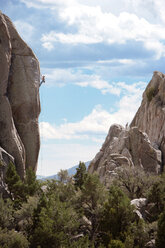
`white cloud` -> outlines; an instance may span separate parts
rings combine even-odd
[[[47,83],[50,86],[54,85],[58,86],[62,86],[69,83],[73,83],[77,82],[77,80],[81,81],[88,78],[88,76],[84,75],[79,71],[76,71],[76,72],[71,69],[56,69],[42,68],[42,71],[46,72],[44,73],[46,77]]]
[[[72,44],[76,44],[80,43],[87,44],[92,44],[100,42],[104,41],[103,40],[102,38],[98,36],[99,37],[94,37],[90,36],[89,38],[86,34],[75,34],[77,35],[70,33],[71,34],[57,33],[51,30],[51,32],[47,34],[43,34],[41,40],[43,42],[43,46],[45,47],[44,45],[47,41],[50,42],[56,42]]]
[[[29,7],[55,9],[57,10],[62,21],[67,23],[67,25],[76,27],[77,32],[57,32],[54,30],[48,33],[43,33],[41,40],[44,48],[48,49],[49,51],[53,49],[56,42],[71,44],[76,44],[80,43],[87,44],[91,44],[103,42],[120,44],[130,40],[139,41],[143,42],[145,47],[155,53],[155,58],[158,59],[165,54],[165,47],[162,41],[165,40],[165,34],[164,29],[165,19],[164,15],[165,9],[165,2],[162,0],[117,0],[119,1],[111,0],[100,0],[96,1],[90,0],[86,1],[78,0],[32,0],[34,1],[26,0],[20,0]]]
[[[35,28],[31,25],[28,23],[21,20],[16,20],[14,23],[15,27],[16,25],[17,30],[22,38],[27,42],[31,42],[32,38],[33,33],[34,35],[35,29]]]
[[[84,117],[80,122],[70,123],[67,122],[58,126],[52,125],[46,122],[41,122],[40,125],[40,130],[41,136],[45,138],[46,139],[64,139],[68,140],[73,139],[79,139],[83,140],[97,138],[101,135],[101,136],[105,136],[109,128],[110,124],[110,114],[106,111],[101,108],[101,106],[97,105],[89,115]]]
[[[27,5],[26,6],[29,8],[31,8],[31,7],[40,9],[45,8],[49,8],[62,7],[71,5],[75,3],[75,0],[66,0],[68,1],[64,0],[19,0],[23,3]]]
[[[43,47],[47,49],[49,51],[53,50],[54,48],[53,44],[50,42],[44,42],[43,45]]]
[[[102,94],[110,93],[116,95],[118,95],[119,96],[121,92],[120,88],[115,86],[115,83],[111,84],[104,80],[100,79],[100,76],[96,76],[98,75],[94,76],[90,76],[88,81],[84,81],[76,83],[75,84],[82,87],[87,87],[87,86],[100,90]]]
[[[113,59],[111,60],[98,60],[97,63],[100,64],[111,64],[115,63],[125,65],[134,65],[135,63],[135,61],[131,59]]]
[[[113,13],[109,12],[103,12],[100,6],[95,6],[93,7],[85,5],[77,5],[65,7],[65,8],[60,10],[60,18],[68,24],[76,26],[78,31],[75,33],[65,33],[53,31],[49,33],[42,35],[42,39],[43,45],[48,42],[54,43],[57,42],[72,44],[76,44],[80,43],[87,44],[105,42],[112,44],[112,43],[116,43],[120,44],[124,43],[129,40],[139,41],[143,42],[147,49],[153,50],[158,58],[164,55],[165,48],[161,40],[165,40],[164,25],[154,24],[150,23],[145,19],[134,14],[127,12],[122,12],[118,15],[114,15]],[[150,45],[150,40],[152,40],[152,45]]]
[[[106,93],[112,94],[118,96],[120,96],[121,92],[124,92],[124,90],[128,92],[135,93],[135,92],[140,91],[145,87],[146,83],[142,82],[140,82],[132,84],[127,84],[123,82],[109,82],[101,78],[101,76],[96,74],[97,75],[91,74],[93,75],[85,74],[82,70],[64,69],[49,69],[43,68],[42,71],[45,71],[46,80],[48,85],[51,86],[55,85],[60,87],[65,85],[68,84],[73,84],[82,87],[89,87],[94,88],[98,90],[103,94],[108,94]],[[121,62],[124,65],[132,65],[132,64],[131,60],[114,60],[114,62],[119,66]],[[101,62],[99,63],[103,63],[105,62]]]
[[[141,81],[136,83],[131,84],[127,84],[124,82],[118,82],[117,85],[119,88],[120,86],[122,90],[126,90],[126,92],[128,92],[130,94],[136,94],[134,95],[139,94],[141,94],[145,87],[146,87],[146,83]]]
[[[115,86],[115,84],[111,84],[104,80],[98,75],[89,75],[84,73],[80,70],[75,71],[71,69],[48,69],[44,68],[41,70],[45,71],[45,75],[49,85],[55,85],[62,86],[69,83],[72,84],[82,87],[90,87],[95,88],[99,90],[104,94],[106,93],[110,93],[116,95],[120,95],[120,89]]]
[[[143,82],[134,83],[133,85],[128,85],[123,82],[118,82],[117,85],[124,94],[121,98],[117,106],[118,110],[112,113],[105,110],[99,105],[94,108],[90,114],[84,117],[81,121],[73,123],[65,121],[65,123],[58,126],[45,122],[40,123],[41,136],[46,139],[55,139],[59,140],[61,139],[68,140],[75,139],[97,141],[103,142],[104,138],[107,133],[109,128],[113,123],[117,123],[123,125],[131,121],[140,104],[142,93],[146,84]]]
[[[165,22],[165,18],[164,14],[165,10],[165,4],[164,0],[117,0],[119,1],[113,0],[98,0],[96,1],[90,0],[40,0],[19,0],[23,3],[28,7],[41,8],[51,8],[49,9],[58,8],[61,12],[61,8],[63,9],[69,6],[69,7],[80,6],[85,6],[93,8],[100,6],[101,10],[104,12],[110,12],[114,14],[114,15],[118,15],[122,12],[125,12],[132,13],[140,17],[142,17],[152,23],[156,23]]]

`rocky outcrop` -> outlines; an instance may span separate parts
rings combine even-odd
[[[113,178],[116,174],[118,170],[120,170],[122,166],[135,166],[143,168],[147,172],[149,172],[157,174],[163,170],[163,166],[165,163],[165,75],[160,72],[154,72],[152,79],[149,83],[146,89],[143,94],[143,99],[141,105],[136,114],[132,122],[129,127],[125,128],[119,125],[113,125],[110,129],[107,137],[99,153],[95,157],[92,161],[89,167],[89,172],[92,173],[97,172],[99,175],[102,182],[106,184],[107,180],[110,183]]]
[[[165,76],[163,73],[155,71],[153,75],[152,79],[149,83],[146,89],[143,94],[143,99],[141,105],[138,110],[130,126],[133,127],[133,126],[137,126],[141,131],[146,132],[151,142],[152,146],[157,148],[161,150],[162,152],[162,156],[163,166],[165,163]]]
[[[16,168],[21,178],[24,178],[25,168],[31,166],[35,172],[37,168],[37,163],[40,144],[38,122],[38,117],[40,112],[39,89],[40,73],[38,60],[32,51],[28,46],[21,38],[9,18],[0,12],[0,146],[9,154],[13,157]]]
[[[111,126],[107,137],[102,147],[99,152],[92,161],[89,167],[89,173],[97,172],[99,174],[100,180],[106,184],[111,182],[116,175],[118,171],[124,166],[130,166],[134,167],[134,166],[143,168],[147,172],[151,172],[157,174],[159,173],[161,164],[161,150],[153,148],[148,138],[147,134],[140,131],[137,127],[127,128],[126,129],[119,125],[116,124]]]

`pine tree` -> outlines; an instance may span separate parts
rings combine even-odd
[[[81,190],[83,186],[87,177],[87,172],[86,168],[85,163],[81,162],[80,161],[79,166],[76,170],[77,170],[76,174],[74,175],[75,185],[76,189],[80,188]]]
[[[26,193],[25,186],[20,177],[17,173],[16,169],[13,163],[10,163],[8,166],[6,174],[5,181],[7,183],[9,191],[10,191],[11,197],[12,198],[14,199],[14,203],[15,207],[19,207],[22,202],[25,201],[26,201]]]
[[[164,248],[165,246],[165,210],[160,216],[158,222],[158,229],[157,233],[156,246],[158,248]]]
[[[96,241],[99,234],[98,229],[99,229],[101,213],[102,213],[102,209],[103,203],[106,199],[106,191],[104,186],[100,181],[97,174],[89,174],[88,175],[85,181],[82,189],[80,199],[81,197],[81,208],[84,215],[91,224],[86,227],[86,231],[88,228],[89,238],[92,242]]]
[[[107,246],[111,240],[115,239],[125,241],[126,236],[125,236],[128,230],[133,219],[133,209],[131,205],[130,206],[130,201],[128,197],[123,193],[121,189],[115,186],[111,186],[109,193],[108,201],[106,202],[104,206],[104,210],[102,216],[100,231],[102,233],[102,237],[103,243]]]
[[[26,171],[25,185],[27,193],[27,195],[32,196],[35,194],[39,187],[38,181],[36,180],[36,176],[34,170],[33,172],[32,168],[28,168]]]

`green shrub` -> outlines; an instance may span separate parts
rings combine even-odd
[[[9,199],[8,198],[5,202],[1,196],[0,198],[0,228],[5,229],[3,228],[7,228],[11,226],[13,221],[13,215],[12,217],[13,211],[13,205],[11,200]]]
[[[119,240],[112,240],[109,245],[108,248],[125,248],[125,245]]]
[[[165,242],[165,211],[162,213],[161,214],[158,221],[158,229],[156,241],[156,247],[159,248],[164,248]]]
[[[29,246],[29,244],[25,236],[22,234],[18,232],[17,232],[14,230],[9,231],[5,229],[0,229],[0,247],[3,248],[28,248]]]
[[[154,204],[154,208],[152,212],[151,210],[152,217],[152,221],[153,221],[157,220],[159,215],[165,210],[165,174],[164,172],[161,176],[157,177],[157,180],[155,181],[148,194],[148,202]]]
[[[147,98],[149,102],[150,102],[155,95],[156,93],[156,91],[154,87],[149,87],[146,91]]]

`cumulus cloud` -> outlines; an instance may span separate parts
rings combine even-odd
[[[165,36],[164,28],[165,20],[164,14],[165,10],[165,4],[163,0],[117,0],[119,1],[111,0],[110,2],[107,0],[100,0],[96,1],[90,0],[66,0],[20,0],[29,7],[50,9],[52,14],[55,8],[61,20],[61,23],[68,25],[68,31],[61,31],[61,32],[54,30],[42,34],[41,40],[43,47],[49,51],[53,50],[56,43],[75,45],[80,44],[94,44],[98,43],[119,44],[119,45],[129,41],[142,42],[145,48],[153,52],[154,58],[157,59],[165,55],[165,48],[164,44]]]
[[[146,20],[145,18],[139,17],[137,15],[127,12],[121,12],[118,16],[110,12],[103,12],[100,6],[94,6],[80,5],[76,5],[68,6],[61,10],[59,14],[62,21],[66,22],[69,26],[73,26],[73,25],[77,27],[77,32],[64,33],[60,32],[52,31],[48,33],[42,35],[41,41],[43,42],[43,45],[48,42],[54,43],[57,42],[71,44],[77,44],[81,43],[86,44],[92,44],[106,42],[110,44],[117,43],[122,44],[130,40],[133,40],[137,42],[141,41],[147,49],[152,50],[155,52],[157,58],[164,56],[165,48],[161,40],[165,40],[164,26],[157,24],[153,24]]]
[[[143,82],[134,83],[133,85],[129,85],[123,82],[118,82],[117,85],[119,87],[123,94],[118,104],[117,109],[115,112],[108,111],[103,109],[102,106],[98,105],[94,108],[90,114],[84,117],[81,121],[72,123],[67,121],[59,126],[51,124],[47,122],[41,122],[40,124],[41,136],[46,139],[54,139],[61,140],[59,139],[69,140],[73,139],[86,140],[91,140],[95,142],[97,141],[103,142],[104,138],[107,133],[109,128],[113,123],[117,123],[123,125],[131,121],[137,109],[140,104],[142,93],[146,84]]]
[[[21,36],[26,42],[30,43],[32,39],[32,35],[34,34],[35,30],[35,28],[30,24],[21,20],[16,20],[14,23],[15,27],[16,25],[17,30],[21,35]]]
[[[56,69],[42,68],[42,69],[45,73],[46,78],[49,86],[53,86],[54,85],[59,86],[63,86],[70,83],[74,83],[78,81],[77,80],[81,81],[85,79],[89,78],[88,75],[85,75],[79,71],[75,71],[71,69]]]
[[[90,138],[94,138],[95,139],[105,134],[108,130],[110,123],[109,119],[110,115],[107,111],[102,109],[101,106],[97,105],[89,115],[84,117],[80,122],[70,123],[66,122],[66,123],[59,125],[61,126],[52,125],[46,122],[41,122],[40,125],[41,135],[46,139],[67,139],[65,140],[76,139],[85,140]]]
[[[81,87],[90,87],[100,90],[102,94],[110,93],[116,95],[120,95],[121,91],[120,88],[115,86],[115,83],[113,83],[111,84],[104,80],[100,79],[100,76],[96,75],[91,75],[93,76],[90,76],[88,81],[84,81],[76,83],[75,84]]]
[[[146,84],[145,82],[140,82],[131,84],[127,84],[124,82],[110,82],[104,79],[99,75],[95,74],[89,75],[91,74],[86,74],[83,70],[63,69],[43,69],[45,72],[49,87],[54,85],[59,86],[63,86],[67,84],[73,84],[82,87],[89,87],[94,88],[98,90],[103,94],[108,94],[106,93],[112,94],[118,96],[123,92],[124,94],[124,91],[128,93],[134,93],[141,92],[144,88]],[[125,65],[126,64],[132,64],[131,60],[115,60],[116,62],[118,61],[118,67],[121,63]],[[100,61],[99,63],[104,63],[104,61]],[[110,61],[107,62],[110,63]]]

